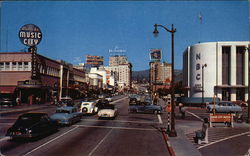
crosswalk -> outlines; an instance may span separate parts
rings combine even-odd
[[[220,127],[213,127],[208,129],[208,142],[211,143],[216,142],[223,139],[232,137],[233,136],[237,136],[235,135],[250,133],[248,128],[236,128]],[[200,144],[195,143],[193,137],[195,136],[195,132],[191,132],[186,134],[187,139],[198,149],[200,149],[204,146],[207,146],[204,144]]]

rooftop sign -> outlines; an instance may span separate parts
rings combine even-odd
[[[19,36],[20,40],[24,45],[31,46],[35,46],[39,44],[42,39],[42,33],[39,27],[33,24],[27,24],[23,26],[22,26],[19,32]]]

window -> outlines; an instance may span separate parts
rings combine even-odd
[[[18,62],[18,69],[21,70],[22,70],[23,66],[22,62]]]
[[[17,63],[16,62],[12,62],[12,68],[13,70],[17,70]]]
[[[225,46],[223,47],[222,48],[222,84],[225,85],[229,85],[230,83],[229,84],[230,80],[230,59],[231,47]]]
[[[238,85],[243,85],[244,69],[244,58],[245,60],[244,55],[245,47],[243,46],[244,47],[240,46],[242,47],[236,47],[236,76],[237,74],[236,79],[237,86]]]
[[[24,62],[24,69],[26,72],[29,68],[29,66],[28,62]]]
[[[4,69],[4,63],[2,62],[0,62],[0,71],[3,71]]]
[[[5,70],[10,70],[10,62],[5,62]]]

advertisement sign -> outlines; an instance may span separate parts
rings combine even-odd
[[[35,46],[39,44],[42,39],[42,35],[41,31],[39,27],[33,24],[27,24],[23,26],[22,26],[19,32],[19,38],[20,40],[23,44],[32,47],[30,46]]]
[[[160,61],[161,59],[162,54],[161,49],[150,49],[150,60],[153,61]]]

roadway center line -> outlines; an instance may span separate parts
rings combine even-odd
[[[192,115],[198,119],[203,122],[203,119],[195,114],[186,110],[186,112]]]
[[[163,123],[162,120],[161,116],[158,114],[157,115],[160,125],[161,124]]]
[[[97,149],[104,141],[111,133],[113,129],[111,129],[105,136],[96,146],[88,155],[89,156],[91,156]]]
[[[220,142],[230,139],[244,135],[249,134],[250,134],[250,132],[247,132],[243,133],[231,136],[218,140],[210,143],[203,146],[198,147],[197,149],[200,149],[214,144]]]
[[[134,130],[149,131],[157,131],[157,129],[149,128],[137,128],[123,127],[119,127],[105,126],[99,126],[85,125],[74,125],[79,127],[94,128],[99,128],[114,129],[129,130]]]
[[[78,128],[78,126],[75,126],[75,127],[68,131],[64,133],[49,141],[43,144],[32,150],[24,155],[25,156],[26,156],[39,149],[52,142],[65,135]]]
[[[116,100],[112,102],[110,102],[110,104],[114,104],[115,103],[123,100],[127,98],[128,97],[123,97],[123,98]]]

